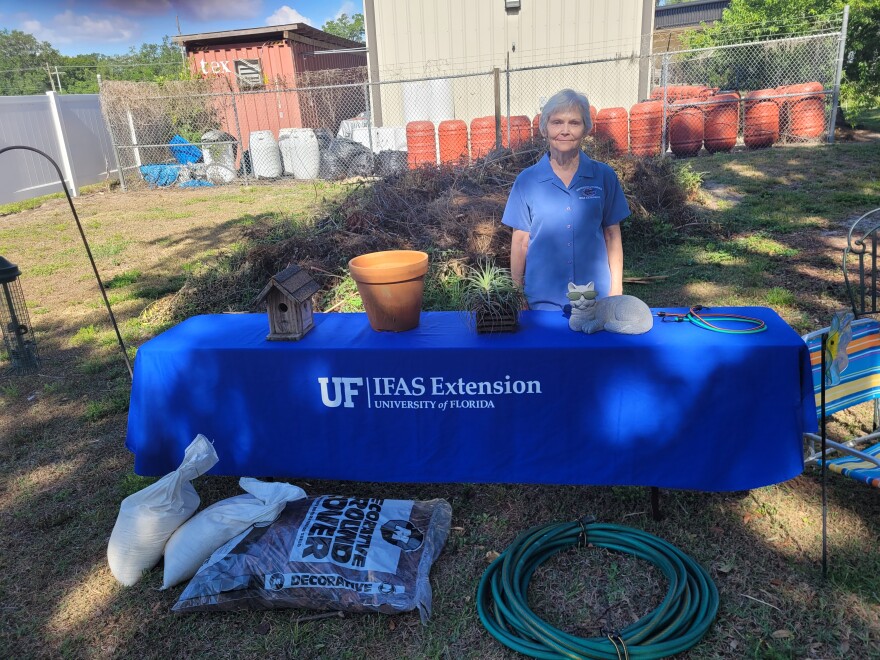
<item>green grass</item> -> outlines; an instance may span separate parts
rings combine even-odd
[[[124,252],[133,241],[124,237],[119,234],[114,234],[110,240],[92,247],[91,250],[93,255],[96,259],[105,258],[116,256]]]
[[[869,130],[871,131],[880,133],[880,108],[873,108],[875,109],[866,110],[852,117],[850,121],[856,128]]]
[[[83,420],[90,423],[94,423],[117,414],[122,413],[128,410],[128,391],[119,391],[95,401],[89,401],[86,405]]]
[[[10,215],[33,209],[38,208],[48,201],[65,197],[64,192],[59,192],[24,200],[0,205],[0,216]],[[106,190],[108,186],[106,183],[101,183],[83,186],[79,190],[80,195],[84,195],[102,190]]]
[[[70,340],[73,345],[80,346],[97,342],[100,332],[95,325],[90,325],[79,328]]]
[[[113,289],[126,287],[138,281],[142,274],[140,270],[130,270],[115,276],[110,280],[104,284],[106,289]]]
[[[51,272],[71,284],[82,279],[84,295],[51,298],[61,285],[48,277],[29,280],[28,299],[38,306],[43,374],[21,379],[7,376],[8,358],[0,354],[0,526],[14,543],[15,553],[0,553],[0,645],[10,656],[81,657],[292,657],[333,659],[464,658],[495,660],[513,657],[486,633],[475,614],[474,590],[492,552],[501,552],[520,531],[540,522],[577,519],[587,513],[654,533],[681,548],[706,567],[721,592],[721,610],[707,637],[682,660],[761,658],[880,658],[877,636],[880,510],[875,491],[836,476],[828,477],[831,573],[826,581],[819,574],[821,497],[817,472],[748,493],[662,492],[663,521],[652,521],[648,488],[490,484],[395,484],[291,479],[312,494],[336,492],[401,499],[446,497],[454,510],[451,535],[431,574],[434,613],[427,627],[413,614],[351,614],[341,618],[298,622],[309,610],[231,612],[181,617],[169,612],[182,588],[161,591],[161,566],[132,588],[117,586],[106,567],[106,548],[122,499],[157,480],[132,474],[132,456],[124,447],[130,379],[86,264],[74,272]],[[787,148],[697,158],[680,175],[730,187],[737,198],[716,208],[696,206],[699,223],[685,236],[675,231],[675,218],[656,216],[651,248],[625,229],[626,276],[666,276],[644,285],[625,284],[625,290],[654,306],[719,305],[771,305],[800,333],[821,327],[841,301],[839,246],[847,220],[877,205],[880,153],[876,145],[839,144],[833,147]],[[598,635],[601,625],[626,625],[635,608],[654,608],[665,591],[665,579],[643,561],[590,547],[560,554],[537,571],[529,602],[542,617],[577,635]],[[107,284],[131,359],[141,344],[171,323],[149,316],[183,286],[203,285],[218,307],[245,296],[235,266],[245,262],[249,234],[220,235],[212,229],[199,234],[185,258],[169,257],[159,265],[132,244],[109,257],[125,260]],[[314,189],[257,186],[176,197],[169,214],[210,205],[219,223],[257,233],[262,244],[307,234]],[[0,243],[22,253],[36,237],[54,244],[32,260],[39,268],[84,258],[70,224],[30,213],[27,228],[0,229]],[[466,254],[455,247],[432,250],[424,300],[426,309],[456,309],[460,278],[450,263]],[[351,278],[330,276],[320,306],[359,312],[363,307]],[[193,482],[203,506],[241,493],[235,477],[205,476]],[[118,246],[140,239],[140,226],[119,231],[107,215],[95,230],[94,246]],[[856,415],[832,420],[832,434],[861,430],[866,420]],[[153,237],[153,247],[177,247],[180,234]],[[151,198],[134,210],[169,218]],[[705,442],[711,440],[711,411],[704,411],[707,421]],[[191,221],[183,218],[171,223],[177,232]]]

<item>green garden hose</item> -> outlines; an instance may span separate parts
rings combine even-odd
[[[477,608],[482,623],[493,636],[508,647],[527,656],[546,659],[577,658],[612,660],[665,658],[691,648],[702,638],[715,618],[719,604],[718,591],[705,569],[673,545],[649,533],[619,525],[596,523],[571,522],[540,525],[523,532],[487,569],[480,580],[477,596]],[[605,548],[636,556],[657,566],[669,581],[668,593],[656,609],[620,631],[609,631],[604,637],[584,638],[573,636],[543,621],[528,607],[527,594],[531,577],[540,564],[559,552],[580,544]]]

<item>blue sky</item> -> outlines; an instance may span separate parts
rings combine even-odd
[[[182,34],[256,27],[274,24],[303,22],[319,28],[328,20],[336,18],[340,13],[362,13],[362,0],[0,0],[0,29],[19,30],[32,34],[40,40],[49,42],[64,55],[98,52],[105,54],[121,54],[144,43],[159,43],[164,35],[177,35],[177,20]]]

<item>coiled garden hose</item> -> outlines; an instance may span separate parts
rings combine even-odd
[[[658,312],[656,315],[662,319],[660,321],[689,322],[698,327],[715,332],[726,334],[752,334],[765,331],[767,327],[762,319],[730,313],[716,313],[702,312],[705,308],[699,304],[691,307],[687,313]],[[719,322],[741,324],[737,326],[718,325]]]
[[[691,648],[702,638],[715,618],[719,604],[718,591],[705,569],[673,545],[649,533],[619,525],[579,521],[540,525],[523,532],[484,572],[478,587],[477,608],[481,622],[496,639],[515,651],[534,658],[579,658],[612,660],[665,658]],[[527,594],[530,581],[538,566],[562,550],[587,544],[630,554],[650,562],[659,568],[669,581],[669,591],[656,609],[620,631],[608,631],[603,637],[585,638],[573,636],[543,621],[528,607]]]

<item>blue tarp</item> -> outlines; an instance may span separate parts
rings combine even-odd
[[[203,180],[192,179],[188,181],[182,182],[178,185],[185,188],[192,187],[213,187],[213,183]]]
[[[153,187],[165,187],[174,183],[177,179],[179,174],[179,170],[177,166],[169,165],[144,165],[139,168],[140,172],[145,181]]]
[[[202,151],[180,135],[175,135],[169,142],[169,148],[176,160],[181,164],[188,164],[197,162],[202,159]],[[182,145],[180,146],[172,146],[174,145]]]

